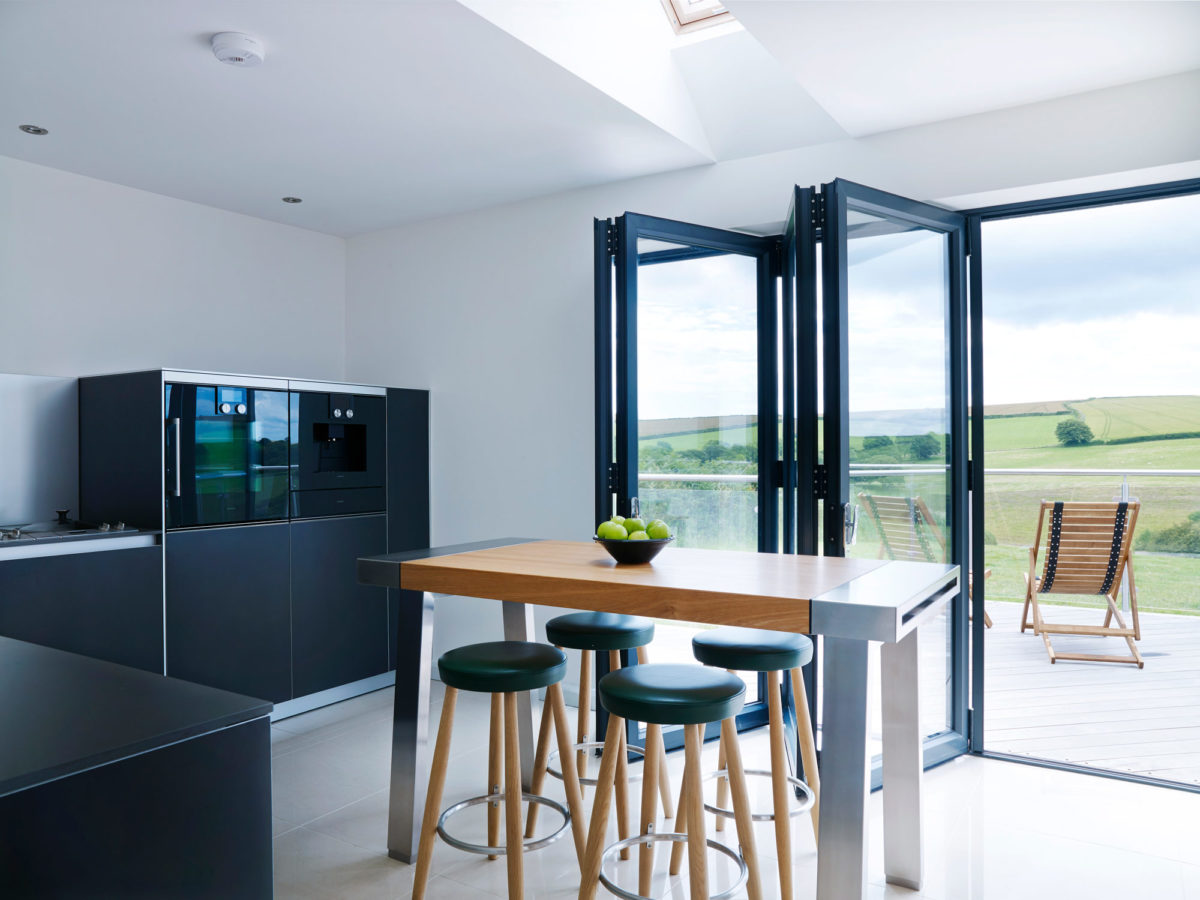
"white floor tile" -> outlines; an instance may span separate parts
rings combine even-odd
[[[869,897],[938,900],[1060,900],[1065,897],[1200,900],[1200,795],[967,756],[925,774],[925,885],[920,893],[884,884],[881,793],[870,797]],[[386,857],[391,689],[276,723],[273,727],[276,898],[403,898],[411,895],[413,868]],[[489,700],[485,695],[459,694],[450,766],[442,807],[485,791]],[[463,853],[440,842],[435,847],[428,899],[507,896],[506,862]],[[567,899],[578,894],[578,865],[570,832],[555,844],[525,856],[526,897]],[[816,848],[807,814],[792,819],[791,857],[797,899],[815,896]],[[765,897],[778,896],[778,866],[773,825],[767,822],[754,827]],[[687,899],[687,877],[666,877],[667,845],[658,848],[657,896]],[[450,825],[457,836],[482,843],[486,839],[485,811],[481,808],[467,811]],[[746,766],[766,768],[767,738],[761,731],[741,736]],[[758,812],[771,809],[769,782],[751,778],[752,804]],[[632,861],[611,864],[619,885],[636,889],[636,851]],[[669,755],[673,792],[677,794],[683,763],[681,752]],[[543,794],[563,802],[562,783],[548,777]],[[735,844],[733,822],[719,834],[708,820],[709,836]],[[641,782],[631,781],[631,808],[636,818]],[[433,692],[435,730],[443,693],[436,683]],[[542,833],[554,826],[555,816],[544,811],[539,822]],[[705,747],[705,766],[716,768],[715,744]],[[714,872],[712,887],[723,887],[728,873]],[[715,800],[715,783],[706,783],[706,794]],[[669,830],[674,822],[659,820],[658,830]],[[616,840],[614,815],[607,831]],[[589,811],[593,792],[583,795]]]

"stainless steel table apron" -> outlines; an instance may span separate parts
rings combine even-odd
[[[923,879],[921,806],[922,740],[919,711],[918,632],[920,625],[936,617],[958,590],[958,566],[926,563],[890,562],[810,601],[810,631],[824,637],[824,679],[821,825],[818,852],[818,900],[846,900],[865,896],[867,884],[867,807],[871,758],[868,746],[868,653],[870,641],[881,642],[885,871],[888,882],[919,890]],[[398,632],[388,839],[389,856],[410,863],[416,856],[429,771],[429,684],[432,670],[433,594],[402,591]],[[360,582],[397,588],[401,562],[527,542],[513,538],[360,559]],[[534,640],[533,609],[525,604],[502,601],[505,640]],[[528,791],[534,752],[529,693],[520,700],[520,746],[524,784]]]

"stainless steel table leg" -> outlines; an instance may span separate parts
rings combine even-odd
[[[526,792],[531,790],[534,758],[535,753],[531,704],[531,692],[525,691],[517,694],[517,708],[519,747],[523,788]],[[524,603],[502,601],[504,639],[511,641],[535,641],[534,628],[533,607]]]
[[[433,594],[401,591],[396,653],[396,676],[393,718],[388,837],[388,855],[409,864],[416,858],[429,776],[429,710],[433,625]]]
[[[869,790],[870,756],[868,750],[868,641],[825,637],[823,643],[824,658],[823,737],[821,764],[821,814],[818,853],[817,900],[852,900],[865,897],[867,857],[867,805]]]
[[[881,653],[883,750],[883,794],[885,869],[887,882],[917,890],[921,888],[923,871],[922,848],[921,789],[923,771],[921,726],[919,709],[918,634],[916,628],[898,643],[882,645]]]

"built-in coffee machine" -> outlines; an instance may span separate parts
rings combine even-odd
[[[291,395],[291,500],[290,513],[293,518],[301,518],[381,511],[386,508],[385,486],[386,482],[385,397],[368,394],[292,390]]]

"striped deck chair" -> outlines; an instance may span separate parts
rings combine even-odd
[[[945,539],[922,497],[897,497],[859,493],[860,505],[866,508],[878,529],[880,540],[879,559],[945,562]],[[992,620],[985,610],[984,621],[986,627],[992,627]],[[970,599],[973,576],[968,577],[968,595]],[[991,568],[984,571],[984,579],[990,576]]]
[[[1043,638],[1051,663],[1059,659],[1132,663],[1142,668],[1144,663],[1135,643],[1141,637],[1132,559],[1132,539],[1140,506],[1139,502],[1064,502],[1042,501],[1034,545],[1029,550],[1029,570],[1026,576],[1026,594],[1021,626],[1022,633],[1029,627]],[[1103,596],[1108,606],[1103,625],[1048,624],[1042,617],[1038,599],[1048,594]],[[1051,643],[1051,634],[1122,637],[1130,650],[1129,656],[1063,653],[1056,652]],[[1123,575],[1128,578],[1132,627],[1127,626],[1117,598]],[[1046,536],[1042,572],[1037,575],[1037,559],[1043,532]]]

